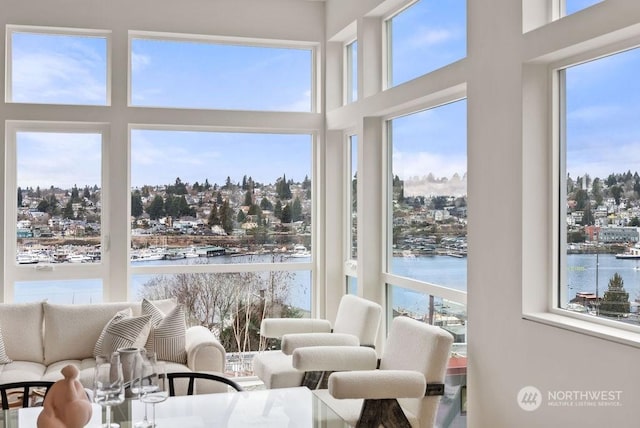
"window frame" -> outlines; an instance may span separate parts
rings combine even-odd
[[[564,104],[563,82],[559,70],[607,56],[640,46],[640,32],[636,30],[634,34],[622,33],[612,39],[606,38],[588,43],[578,48],[538,58],[531,58],[523,62],[524,69],[523,92],[523,117],[534,118],[524,128],[524,154],[530,162],[531,167],[523,173],[525,191],[531,191],[540,186],[546,190],[546,197],[540,196],[545,202],[535,211],[539,217],[536,221],[531,215],[525,215],[524,221],[535,221],[529,231],[523,235],[523,244],[538,233],[545,233],[547,239],[530,249],[523,248],[523,286],[522,315],[523,319],[635,347],[640,348],[640,327],[566,310],[559,307],[562,272],[561,247],[563,229],[560,224],[567,221],[561,207],[567,203],[561,199],[565,181],[560,177],[564,170],[564,143],[561,139],[564,125],[561,115]],[[534,148],[535,143],[543,149]],[[534,172],[533,165],[540,169]],[[539,91],[547,92],[538,96]],[[549,207],[544,212],[541,207]]]
[[[169,275],[185,273],[208,273],[215,274],[222,273],[284,271],[290,272],[301,271],[309,271],[311,276],[312,297],[317,284],[315,279],[317,259],[321,250],[317,248],[321,241],[317,238],[319,218],[318,197],[317,169],[314,158],[318,149],[318,131],[295,131],[273,128],[245,128],[239,129],[230,127],[212,126],[166,125],[137,124],[129,123],[128,128],[129,143],[128,141],[129,159],[131,159],[131,130],[191,131],[206,132],[228,132],[266,134],[284,134],[307,135],[311,136],[310,161],[310,176],[312,189],[311,208],[312,219],[311,226],[311,260],[307,262],[255,263],[204,264],[186,265],[172,265],[146,266],[129,263],[131,252],[131,222],[127,222],[127,236],[128,292],[131,291],[132,283],[131,278],[136,275]],[[131,161],[129,161],[128,170],[128,188],[131,189]],[[129,196],[127,206],[127,213],[131,213],[131,199]],[[312,309],[314,303],[312,298]]]
[[[299,114],[313,114],[321,111],[321,97],[319,93],[320,85],[319,81],[321,61],[318,43],[308,42],[236,37],[214,35],[174,33],[153,31],[129,30],[127,42],[128,51],[127,62],[127,106],[133,108],[153,108],[202,111],[206,110],[221,111],[250,111],[272,113]],[[221,107],[187,107],[135,105],[132,101],[132,79],[133,75],[132,62],[132,44],[134,39],[140,39],[172,42],[199,43],[235,46],[273,48],[285,48],[303,50],[309,50],[311,55],[310,73],[310,111],[290,111],[247,109],[240,110]]]
[[[5,88],[5,98],[4,102],[8,104],[33,104],[58,106],[62,105],[92,107],[108,107],[112,105],[112,33],[110,30],[92,29],[86,29],[66,27],[56,27],[8,24],[5,30],[6,41]],[[13,84],[12,76],[13,68],[13,56],[12,35],[15,33],[26,33],[46,35],[50,35],[104,38],[106,41],[106,85],[105,104],[79,104],[36,102],[31,101],[25,102],[12,100]]]
[[[110,257],[108,244],[110,239],[110,218],[111,194],[109,186],[109,161],[108,148],[111,137],[111,128],[109,124],[96,122],[52,122],[42,121],[8,120],[6,124],[4,189],[7,196],[5,200],[5,217],[4,226],[5,236],[11,236],[16,237],[17,197],[17,134],[21,132],[66,133],[93,133],[102,135],[101,142],[101,234],[100,238],[102,253],[100,262],[75,265],[71,264],[56,265],[50,264],[27,266],[21,266],[16,263],[17,245],[16,239],[5,239],[4,252],[5,279],[4,284],[4,301],[13,301],[15,282],[53,280],[101,279],[104,285],[110,263]]]
[[[393,155],[392,120],[401,117],[440,107],[449,104],[466,99],[466,88],[457,88],[444,97],[435,99],[416,106],[401,109],[382,117],[383,131],[383,167],[382,202],[383,244],[382,265],[383,269],[381,277],[385,295],[389,294],[389,285],[397,286],[428,295],[432,295],[467,306],[467,292],[458,290],[426,281],[419,280],[390,273],[391,260],[393,256],[392,246],[393,242],[393,208],[390,202],[392,197],[393,189],[392,183],[393,173],[392,159]]]
[[[343,105],[351,104],[358,101],[360,89],[358,74],[357,60],[358,54],[357,50],[358,46],[358,39],[355,37],[344,43],[344,57],[343,64],[344,62],[343,73],[344,78],[343,85],[343,95],[344,93]],[[355,44],[356,48],[356,61],[354,65],[353,48]],[[354,95],[354,89],[355,91],[355,98]]]

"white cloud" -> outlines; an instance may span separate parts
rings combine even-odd
[[[394,152],[393,159],[393,173],[403,179],[407,179],[411,177],[423,177],[431,173],[437,178],[445,177],[450,178],[456,173],[461,176],[465,174],[467,170],[466,158],[462,156],[454,156],[450,155],[444,156],[427,152],[416,152],[412,153],[398,152]]]
[[[106,81],[100,81],[96,79],[95,65],[90,58],[77,58],[51,53],[23,53],[15,55],[12,65],[12,96],[15,101],[32,101],[82,103],[89,104],[101,104],[105,102],[106,90]]]
[[[594,120],[601,121],[605,119],[618,116],[622,110],[621,106],[607,105],[598,105],[594,106],[588,106],[568,112],[567,118],[570,120],[576,120],[590,122]]]
[[[436,29],[423,27],[412,36],[408,41],[410,46],[414,48],[429,47],[447,42],[455,38],[455,32],[447,29]]]
[[[148,56],[143,54],[139,54],[135,52],[131,52],[131,66],[133,72],[138,72],[143,70],[148,67],[151,62],[151,58]]]
[[[70,188],[74,185],[80,187],[96,185],[101,186],[101,137],[95,134],[46,133],[30,133],[19,136],[17,148],[18,152],[18,185],[24,187],[28,186],[46,188],[52,185],[63,188]]]

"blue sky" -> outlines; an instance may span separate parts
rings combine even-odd
[[[622,173],[628,170],[640,172],[640,127],[639,123],[640,83],[636,77],[636,70],[640,69],[640,49],[636,49],[571,67],[566,71],[567,133],[567,171],[574,179],[587,173],[592,177],[606,178],[610,173]]]
[[[309,111],[311,99],[311,52],[305,49],[263,48],[219,45],[210,43],[180,42],[134,39],[132,45],[132,96],[134,105],[149,106]],[[132,186],[171,183],[178,177],[187,182],[201,181],[222,182],[230,175],[235,182],[247,173],[258,181],[271,182],[284,173],[297,181],[310,174],[311,143],[308,135],[286,135],[142,131],[132,133]],[[640,64],[636,54],[573,67],[568,73],[568,170],[573,177],[587,172],[593,176],[636,168],[635,158],[637,110],[633,96],[638,90],[637,80],[626,70],[636,70]],[[107,45],[105,38],[14,33],[12,40],[13,101],[72,104],[106,104]],[[394,84],[398,84],[466,56],[465,0],[431,1],[422,0],[393,19]],[[466,102],[458,102],[394,120],[394,171],[404,178],[432,173],[437,177],[466,173]],[[62,136],[54,134],[29,134],[19,141],[20,185],[93,185],[98,169],[84,159],[95,159],[89,152],[96,150],[93,141],[86,146],[81,135],[63,135],[65,143],[55,143]],[[60,144],[73,146],[64,150],[64,159],[46,168],[42,167]],[[598,0],[567,0],[567,10],[571,12],[595,4]]]

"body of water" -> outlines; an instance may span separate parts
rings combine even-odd
[[[616,259],[614,255],[574,254],[567,256],[567,300],[573,298],[577,292],[596,292],[596,271],[599,296],[603,295],[612,276],[617,272],[623,279],[625,288],[632,301],[640,297],[640,260],[632,260]],[[466,259],[446,256],[414,257],[397,257],[393,259],[392,273],[399,275],[426,281],[459,290],[466,291],[467,281]],[[85,303],[102,301],[102,282],[98,280],[67,280],[59,281],[17,282],[15,290],[15,302],[46,300],[56,303]],[[311,308],[311,271],[292,271],[293,277],[290,298],[291,305],[307,310]],[[393,286],[391,295],[393,308],[401,308],[417,313],[424,313],[428,307],[428,295]],[[233,257],[224,256],[205,259],[209,263],[229,264],[227,263],[272,262],[271,256],[247,256]],[[131,287],[131,299],[139,299],[142,285],[155,275],[133,275]],[[178,260],[138,262],[137,265],[169,265],[203,263],[199,258]],[[310,258],[289,258],[285,262],[308,262]]]

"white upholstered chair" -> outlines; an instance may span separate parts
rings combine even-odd
[[[323,347],[298,349],[293,352],[292,364],[300,370],[336,370],[328,378],[328,389],[316,392],[349,423],[358,427],[430,428],[434,425],[439,402],[444,390],[444,381],[454,336],[444,330],[407,317],[397,317],[393,321],[378,369],[375,351],[359,347]]]
[[[295,349],[302,347],[329,345],[334,346],[361,346],[374,347],[382,315],[382,308],[378,304],[362,298],[351,295],[345,295],[341,299],[333,326],[328,320],[314,319],[300,319],[268,318],[263,320],[261,326],[261,336],[267,338],[282,338],[281,350],[273,351],[265,351],[256,355],[253,360],[254,373],[262,380],[268,389],[298,386],[309,383],[303,382],[306,372],[295,369],[292,365],[292,354]]]

